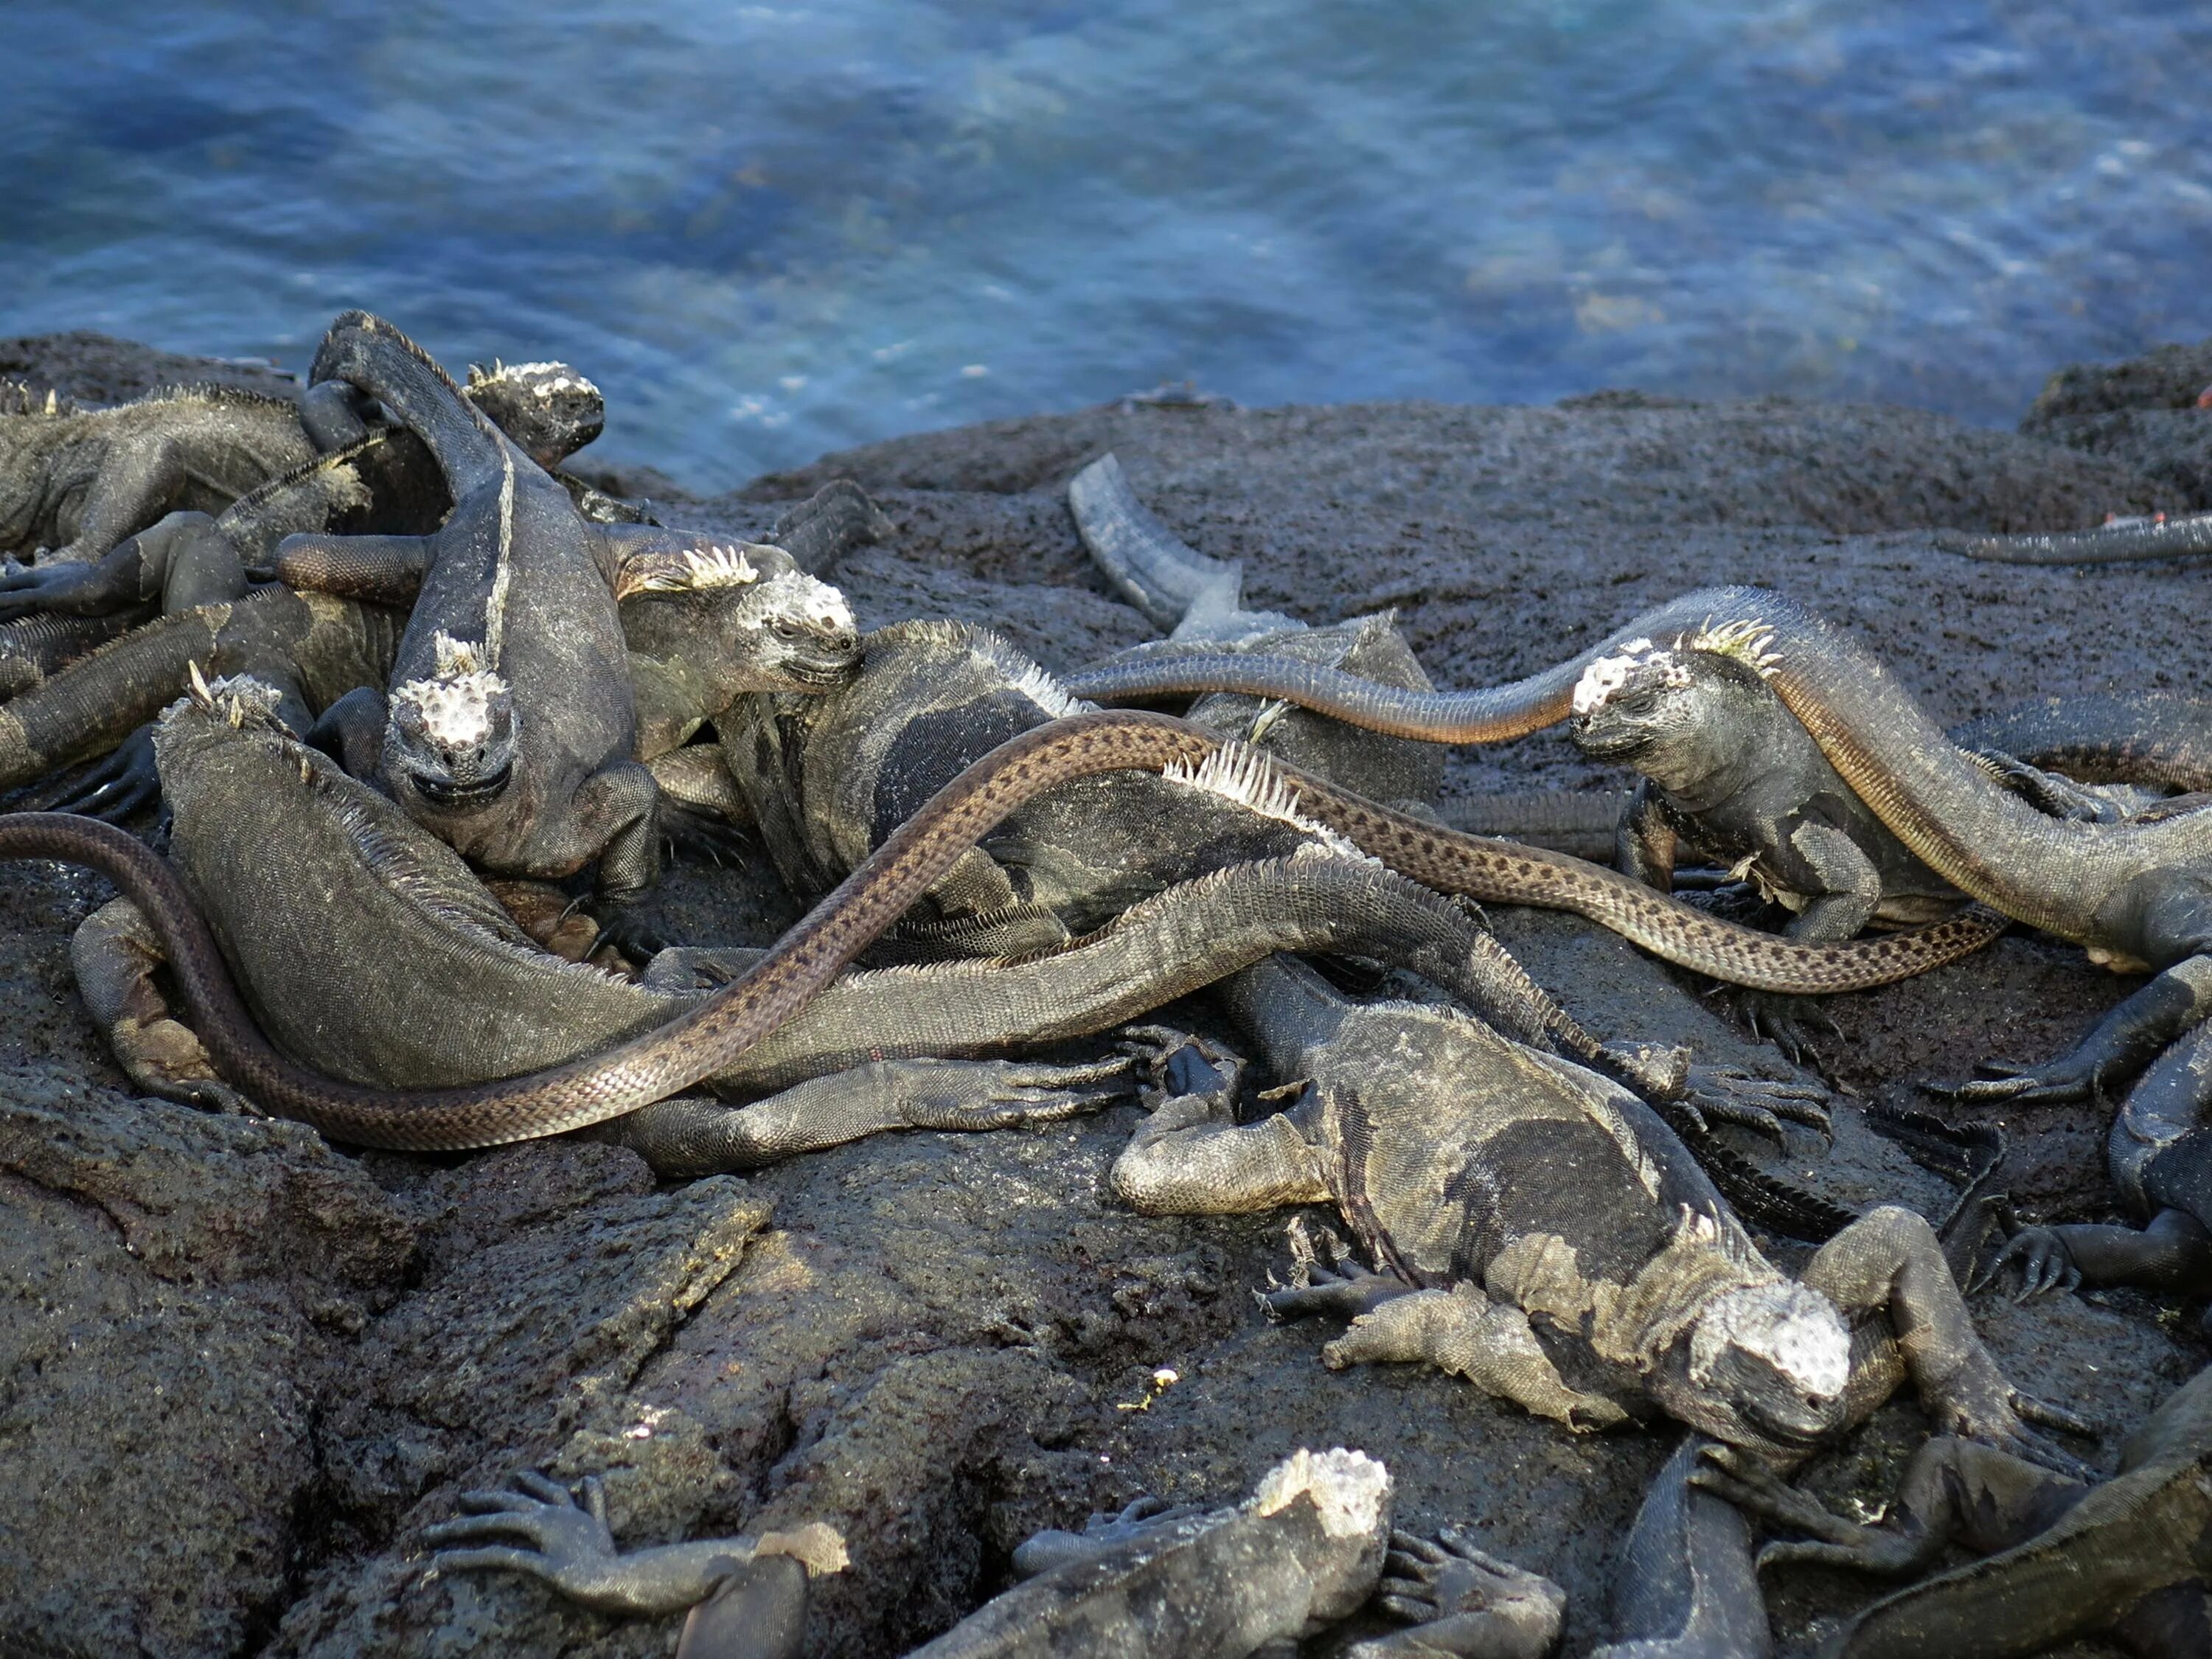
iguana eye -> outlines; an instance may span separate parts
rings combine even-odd
[[[802,631],[799,623],[787,617],[776,617],[771,623],[772,630],[780,638],[789,640],[798,638]]]

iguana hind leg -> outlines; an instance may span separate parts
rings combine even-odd
[[[253,1110],[222,1079],[197,1035],[176,1018],[154,976],[167,959],[158,937],[135,903],[118,896],[82,922],[71,939],[71,960],[81,994],[94,1021],[105,1030],[118,1063],[134,1083],[150,1094],[230,1112],[248,1113]]]

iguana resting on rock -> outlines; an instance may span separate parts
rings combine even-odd
[[[1510,685],[1462,694],[1410,693],[1294,663],[1218,658],[1141,680],[1138,691],[1232,690],[1286,697],[1377,730],[1443,740],[1486,741],[1528,733],[1569,716],[1577,686],[1596,661],[1723,634],[1757,670],[1860,801],[1932,872],[1990,908],[2084,946],[2098,963],[2157,975],[2106,1016],[2069,1056],[2039,1067],[1997,1067],[1998,1075],[1964,1086],[1967,1097],[2069,1101],[2130,1076],[2212,1010],[2212,812],[2173,803],[2128,822],[2082,822],[2040,812],[1948,741],[1873,657],[1845,635],[1763,589],[1723,588],[1694,592],[1639,618],[1568,662]],[[1075,677],[1073,684],[1096,688],[1097,675]]]
[[[2022,1418],[2068,1428],[2079,1420],[2011,1390],[1980,1345],[1931,1228],[1916,1214],[1886,1206],[1843,1228],[1794,1283],[1765,1260],[1695,1159],[1643,1101],[1581,1066],[1532,1050],[1456,1009],[1396,1001],[1355,1004],[1303,966],[1273,961],[1245,971],[1223,988],[1229,1009],[1276,1076],[1306,1083],[1294,1107],[1244,1127],[1235,1121],[1237,1063],[1170,1032],[1156,1037],[1150,1055],[1164,1084],[1153,1112],[1112,1168],[1115,1192],[1147,1213],[1244,1213],[1293,1203],[1334,1203],[1374,1259],[1372,1273],[1305,1263],[1299,1283],[1265,1298],[1278,1317],[1334,1312],[1354,1322],[1323,1353],[1331,1366],[1423,1359],[1575,1429],[1603,1428],[1656,1407],[1710,1436],[1786,1468],[1866,1417],[1909,1376],[1933,1416],[1950,1428],[2071,1464],[2028,1431]]]
[[[154,605],[167,613],[244,596],[250,571],[266,571],[283,538],[295,533],[425,535],[435,531],[453,506],[445,479],[422,440],[407,428],[381,425],[357,440],[258,485],[216,514],[179,510],[119,544],[96,561],[13,569],[0,577],[0,619],[42,614],[89,618]],[[564,363],[536,363],[471,369],[463,395],[533,459],[559,477],[589,517],[635,522],[637,511],[554,469],[598,434],[604,424],[604,401],[597,387]],[[343,380],[323,386],[351,392]]]
[[[707,1000],[690,981],[690,953],[671,953],[639,984],[547,955],[528,942],[455,854],[278,725],[270,689],[234,679],[198,692],[165,714],[155,740],[173,819],[170,854],[264,1032],[296,1060],[351,1082],[406,1087],[464,1085],[554,1066],[659,1027]],[[741,1111],[704,1102],[664,1102],[617,1127],[665,1174],[744,1167],[886,1127],[984,1127],[1065,1114],[1101,1098],[1096,1085],[1121,1067],[947,1066],[945,1059],[1039,1045],[1109,1029],[1279,949],[1358,952],[1419,973],[1528,1040],[1605,1057],[1463,912],[1366,860],[1307,848],[1289,858],[1240,866],[1159,894],[1088,939],[1012,965],[960,961],[852,975],[707,1079],[717,1091],[742,1097],[784,1091]],[[87,921],[74,947],[81,988],[126,1069],[143,1087],[188,1097],[224,1098],[209,1060],[173,1016],[153,980],[163,945],[125,899]]]
[[[742,549],[653,526],[598,524],[580,515],[567,491],[511,442],[414,343],[383,320],[356,312],[337,319],[317,356],[313,380],[344,380],[376,398],[422,439],[440,465],[456,506],[428,538],[292,536],[278,549],[275,573],[285,584],[386,602],[415,599],[393,669],[389,697],[364,687],[325,714],[334,741],[358,775],[374,774],[404,808],[484,870],[555,879],[596,862],[599,902],[615,907],[650,886],[659,871],[658,787],[635,758],[635,714],[617,599],[669,582],[774,586],[811,580],[794,571],[765,578]],[[817,585],[823,629],[849,629],[842,600]]]
[[[1315,1634],[1357,1612],[1372,1598],[1410,1629],[1349,1646],[1344,1659],[1540,1659],[1557,1642],[1565,1597],[1552,1583],[1484,1554],[1452,1528],[1434,1541],[1390,1528],[1391,1480],[1381,1462],[1344,1449],[1300,1452],[1269,1471],[1243,1503],[1209,1510],[1141,1500],[1115,1518],[1096,1515],[1082,1534],[1042,1532],[1019,1547],[1012,1560],[1024,1581],[909,1656],[909,1659],[1049,1659],[1052,1655],[1119,1656],[1121,1659],[1236,1659]],[[507,1490],[464,1493],[465,1516],[428,1528],[439,1571],[510,1571],[540,1578],[568,1598],[602,1612],[653,1616],[690,1610],[677,1649],[678,1659],[796,1659],[802,1651],[809,1578],[847,1564],[842,1537],[817,1522],[795,1534],[702,1540],[619,1553],[606,1525],[603,1491],[593,1478],[576,1494],[544,1475],[526,1472]]]
[[[247,673],[280,690],[285,722],[302,731],[356,689],[383,684],[392,673],[404,620],[392,606],[264,585],[236,601],[198,606],[128,633],[0,708],[0,788],[20,787],[67,764],[113,751],[106,763],[79,781],[68,808],[121,817],[158,793],[147,722],[185,689],[190,668],[210,678]],[[619,603],[637,714],[635,757],[669,780],[679,799],[696,799],[680,746],[746,694],[775,690],[801,696],[830,688],[858,670],[858,651],[841,594],[799,570],[779,547],[741,543],[719,556],[672,568]],[[840,482],[787,513],[775,529],[824,558],[855,535],[872,534],[872,510],[854,486]],[[201,544],[209,567],[230,556],[219,539]]]
[[[1946,1435],[1929,1441],[1917,1452],[1886,1515],[1873,1526],[1844,1520],[1760,1467],[1708,1463],[1692,1480],[1778,1526],[1808,1534],[1811,1541],[1773,1543],[1760,1553],[1759,1565],[1791,1561],[1902,1577],[1938,1567],[1951,1547],[1965,1547],[1984,1558],[1897,1590],[1858,1613],[1824,1652],[1829,1659],[2022,1659],[2081,1637],[2100,1637],[2147,1659],[2198,1659],[2212,1649],[2212,1370],[2204,1370],[2172,1396],[2126,1441],[2113,1479],[2092,1486],[1981,1443]]]
[[[358,441],[368,431],[356,398],[346,387],[312,388],[296,400],[222,386],[168,388],[109,409],[77,410],[50,392],[40,398],[20,387],[0,388],[0,550],[24,555],[42,549],[50,560],[93,560],[177,507],[216,513],[264,483],[307,465],[318,454]]]

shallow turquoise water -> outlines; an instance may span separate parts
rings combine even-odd
[[[608,389],[612,418],[599,453],[655,461],[696,485],[719,485],[839,446],[930,426],[1084,404],[1185,375],[1249,404],[1380,397],[1536,401],[1601,386],[1900,399],[2008,424],[2057,363],[2212,333],[2212,11],[2169,0],[1520,0],[1486,4],[843,0],[816,5],[522,3],[157,6],[137,0],[6,0],[0,23],[12,108],[0,125],[0,333],[90,326],[179,348],[303,363],[329,315],[350,303],[383,310],[447,359],[566,356]]]

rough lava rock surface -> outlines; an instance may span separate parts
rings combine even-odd
[[[1005,1584],[1016,1541],[1143,1492],[1218,1501],[1296,1446],[1358,1445],[1391,1465],[1406,1522],[1473,1522],[1483,1540],[1569,1590],[1571,1655],[1602,1638],[1609,1559],[1669,1436],[1573,1437],[1426,1372],[1323,1370],[1320,1329],[1268,1327],[1249,1293],[1285,1260],[1282,1218],[1146,1219],[1120,1210],[1103,1185],[1133,1110],[1027,1133],[889,1136],[757,1175],[657,1187],[634,1156],[592,1143],[547,1143],[445,1160],[347,1154],[302,1128],[131,1098],[74,999],[65,941],[102,886],[78,872],[16,866],[0,877],[0,922],[15,968],[0,987],[0,1651],[97,1656],[664,1655],[678,1624],[600,1619],[512,1577],[436,1575],[418,1540],[464,1491],[528,1464],[606,1477],[617,1535],[632,1544],[823,1519],[846,1534],[854,1565],[822,1585],[813,1629],[823,1655],[891,1655],[945,1627]],[[704,501],[629,469],[672,520],[760,534],[781,503],[843,474],[878,493],[901,532],[839,572],[867,624],[937,613],[996,624],[1050,666],[1073,666],[1150,631],[1089,569],[1059,492],[1078,465],[1114,448],[1141,495],[1202,551],[1243,560],[1253,599],[1318,621],[1395,605],[1437,682],[1467,687],[1527,672],[1685,588],[1730,580],[1776,585],[1856,630],[1946,720],[2035,693],[2151,686],[2203,693],[2206,559],[2089,570],[1978,565],[1934,551],[1929,528],[2033,531],[2212,501],[2211,416],[2184,406],[2212,372],[2203,348],[2185,361],[2065,373],[2017,437],[1905,410],[1596,396],[1542,410],[1389,404],[1262,411],[1114,407],[933,434],[850,453]],[[1983,956],[1904,986],[1836,1002],[1838,1079],[1896,1103],[1990,1053],[2049,1053],[2129,988],[2057,945],[2009,938]],[[2018,1309],[1992,1295],[1977,1310],[2017,1382],[2126,1426],[2205,1360],[2191,1310],[2123,1296]],[[1686,1038],[1711,1056],[1779,1069],[1694,982],[1565,917],[1498,912],[1504,939],[1601,1033]],[[2031,1214],[2106,1214],[2099,1113],[2008,1113],[2017,1200]],[[94,400],[234,369],[76,335],[0,343],[0,372]],[[1940,1216],[1950,1192],[1844,1112],[1833,1152],[1800,1134],[1770,1162],[1850,1203],[1893,1197]],[[757,940],[789,919],[789,905],[727,873],[681,868],[662,902],[691,937]],[[1550,736],[1455,757],[1449,788],[1620,783]],[[1831,1501],[1880,1497],[1923,1430],[1900,1403],[1813,1475]],[[1869,1586],[1802,1573],[1772,1587],[1784,1652],[1806,1653]]]

